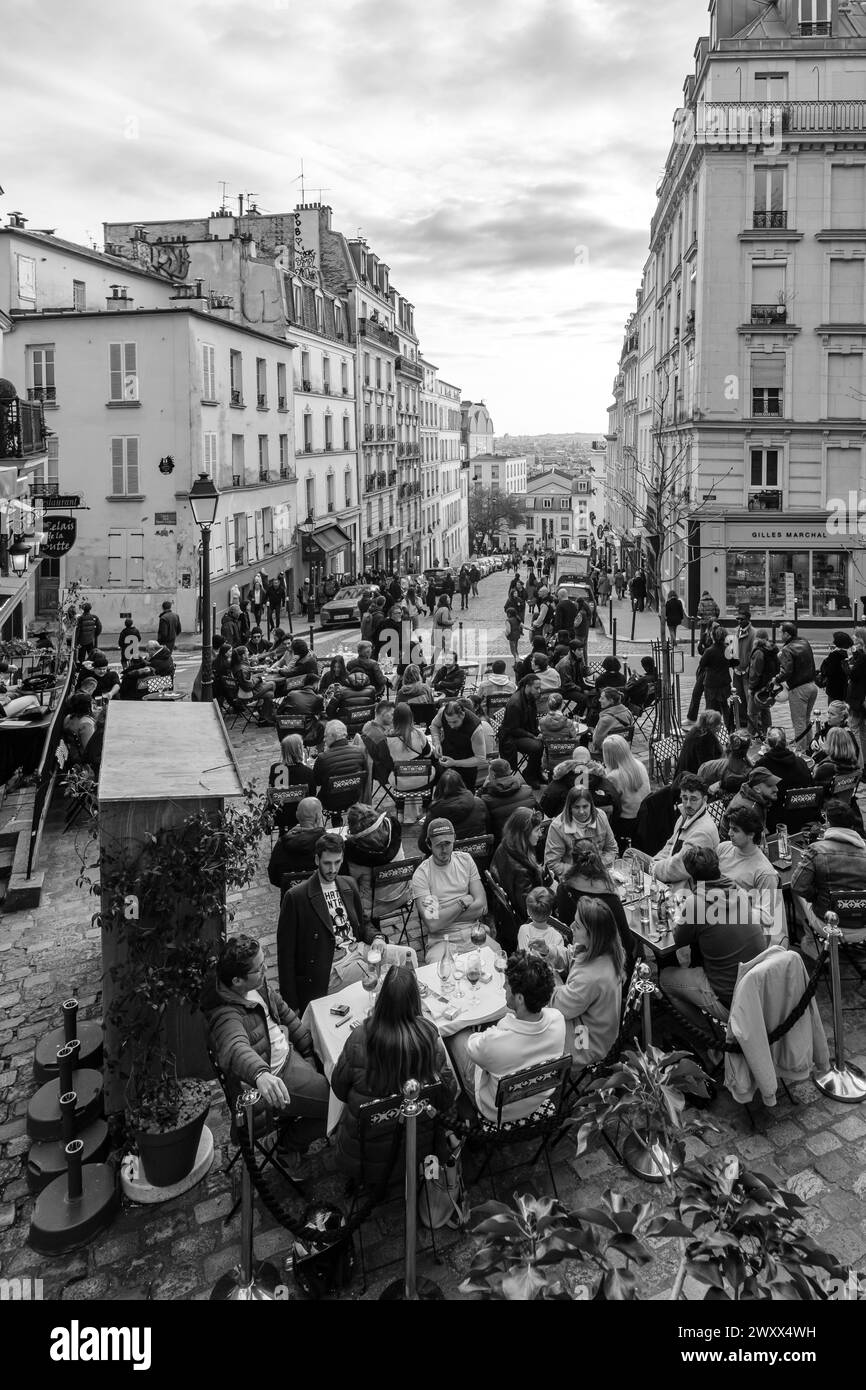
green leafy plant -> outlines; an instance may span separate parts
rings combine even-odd
[[[744,1170],[736,1157],[730,1155],[710,1161],[695,1161],[682,1170],[675,1208],[688,1235],[673,1295],[679,1296],[686,1274],[705,1287],[704,1301],[775,1299],[814,1301],[831,1297],[827,1279],[846,1280],[848,1272],[833,1255],[819,1247],[805,1231],[803,1220],[806,1202],[765,1175]]]
[[[241,802],[216,813],[201,812],[146,836],[137,855],[98,853],[93,861],[84,850],[78,885],[102,897],[102,910],[94,915],[93,922],[116,935],[120,960],[110,969],[114,989],[104,1015],[110,1037],[119,1039],[107,1056],[108,1067],[127,1073],[128,1118],[137,1127],[160,1130],[176,1125],[198,1084],[177,1076],[174,1057],[165,1044],[164,1027],[167,1009],[174,1004],[196,1011],[205,981],[214,964],[217,947],[204,928],[216,921],[223,927],[233,913],[226,905],[226,893],[249,884],[255,875],[261,841],[270,826],[271,812],[263,796],[248,786]],[[98,843],[98,821],[92,821],[89,833],[90,844]]]
[[[604,1207],[569,1211],[552,1197],[516,1196],[514,1207],[497,1202],[486,1203],[474,1212],[470,1227],[479,1243],[460,1291],[487,1300],[532,1300],[565,1301],[591,1297],[615,1300],[636,1299],[635,1267],[648,1264],[654,1258],[644,1239],[683,1234],[684,1227],[664,1216],[654,1218],[649,1203],[630,1207],[620,1195],[609,1191],[604,1195]],[[561,1268],[565,1263],[577,1261],[598,1277],[593,1294],[573,1270]]]
[[[639,1144],[648,1149],[658,1142],[679,1164],[683,1158],[686,1138],[690,1135],[700,1136],[716,1128],[707,1121],[686,1117],[687,1095],[706,1099],[708,1078],[693,1058],[683,1051],[665,1053],[651,1045],[645,1050],[638,1046],[624,1052],[618,1061],[605,1067],[589,1086],[579,1102],[578,1111],[571,1123],[578,1127],[576,1154],[583,1154],[592,1135],[607,1136],[607,1128],[614,1123],[634,1137]],[[658,1176],[668,1178],[663,1170]]]

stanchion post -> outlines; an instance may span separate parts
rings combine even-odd
[[[264,1261],[255,1266],[253,1252],[253,1203],[251,1175],[244,1161],[241,1166],[242,1178],[241,1222],[241,1264],[220,1277],[210,1296],[211,1301],[274,1301],[278,1275],[274,1266]],[[245,1124],[250,1148],[254,1153],[254,1108],[260,1093],[253,1087],[242,1092],[236,1102],[236,1124]]]
[[[613,618],[612,627],[611,631],[612,635],[612,653],[615,657],[617,653],[617,619]]]
[[[313,652],[314,650],[314,630],[312,624],[310,624],[308,629],[309,633],[309,643],[310,651]]]
[[[636,607],[633,602],[632,611],[631,634],[630,640],[634,641],[635,632],[636,614]]]
[[[417,1221],[417,1118],[431,1109],[420,1098],[421,1087],[417,1080],[409,1079],[402,1087],[401,1121],[405,1124],[405,1270],[404,1279],[392,1282],[380,1293],[380,1301],[422,1301],[445,1300],[442,1291],[434,1281],[426,1278],[418,1279],[416,1271]]]
[[[613,600],[612,595],[609,600],[609,630],[612,631],[614,622],[613,611]]]
[[[65,1145],[65,1152],[67,1160],[67,1198],[70,1203],[81,1199],[83,1192],[82,1163],[83,1141],[79,1139],[74,1139]]]
[[[819,1090],[830,1098],[848,1104],[861,1103],[866,1097],[866,1075],[856,1066],[846,1062],[845,1053],[844,1024],[841,997],[841,982],[839,964],[839,944],[843,937],[836,912],[828,911],[824,918],[829,944],[834,1036],[834,1063],[824,1075],[815,1078],[815,1083]]]
[[[691,649],[690,654],[693,659],[696,652],[695,634],[696,630],[696,619],[693,615],[690,619],[690,635]]]
[[[72,998],[64,1001],[62,1007],[64,1034],[64,1039],[67,1044],[77,1037],[77,1024],[78,1002],[77,998]]]
[[[462,660],[463,656],[463,620],[458,620],[458,661]]]

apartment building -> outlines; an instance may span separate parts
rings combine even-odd
[[[689,610],[707,587],[730,618],[745,600],[758,620],[772,621],[789,614],[829,628],[854,612],[866,575],[858,508],[866,486],[866,376],[866,13],[842,0],[781,0],[771,7],[752,0],[712,0],[709,35],[696,43],[694,72],[688,75],[650,231],[651,293],[641,320],[651,372],[639,342],[640,381],[651,401],[638,407],[639,450],[645,428],[678,464],[675,484],[687,505],[681,534],[667,562],[669,573],[687,565]]]
[[[442,510],[441,529],[443,553],[443,560],[453,566],[461,564],[469,555],[468,512],[463,505],[462,460],[462,417],[460,388],[437,377],[436,390],[437,440]]]
[[[440,533],[440,475],[438,455],[439,421],[439,403],[437,391],[438,367],[423,357],[419,359],[423,374],[420,397],[421,485],[420,499],[421,503],[420,527],[421,537],[421,568],[426,569],[442,563],[443,555]]]
[[[521,495],[526,492],[527,482],[527,459],[525,455],[515,456],[508,456],[491,452],[469,455],[471,485]]]
[[[491,415],[484,403],[465,400],[461,403],[461,431],[465,454],[471,461],[477,454],[486,455],[495,453],[495,433]]]
[[[592,506],[592,483],[587,470],[577,475],[555,467],[545,467],[528,478],[523,503],[523,524],[509,529],[508,544],[521,550],[527,543],[540,551],[557,550],[588,550],[591,531],[590,512],[595,516]]]

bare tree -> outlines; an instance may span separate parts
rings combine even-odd
[[[469,490],[468,513],[471,549],[475,549],[475,533],[480,532],[489,537],[492,541],[497,539],[503,522],[510,528],[516,528],[524,523],[524,501],[519,495],[477,485]]]

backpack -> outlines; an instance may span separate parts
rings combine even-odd
[[[347,1286],[352,1278],[355,1261],[354,1244],[351,1235],[339,1235],[348,1222],[341,1208],[327,1202],[319,1202],[305,1209],[302,1228],[293,1241],[291,1261],[293,1275],[298,1286],[309,1300],[327,1298]]]

